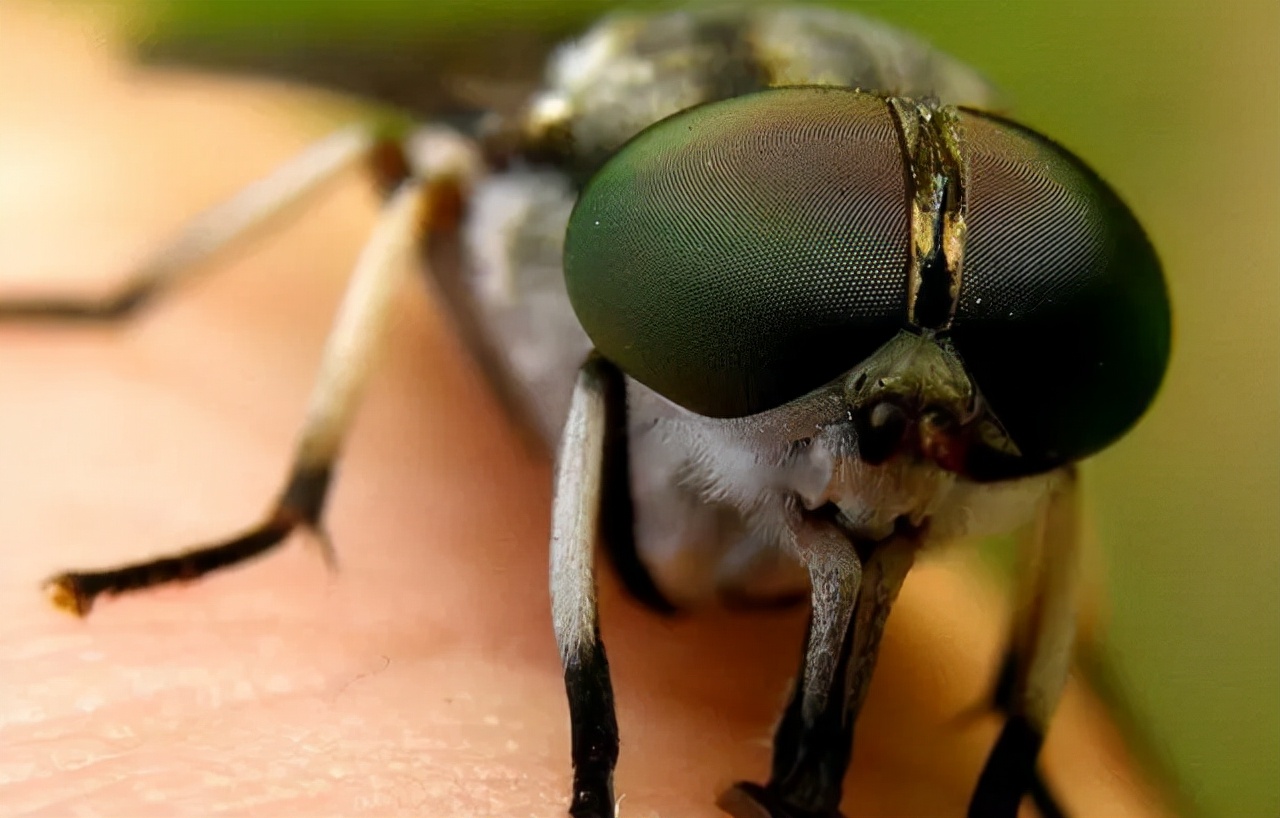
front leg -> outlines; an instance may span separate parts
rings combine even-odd
[[[1019,593],[1010,648],[996,683],[995,704],[1007,715],[1004,727],[987,760],[969,806],[969,818],[1014,818],[1024,795],[1031,794],[1042,817],[1061,816],[1064,812],[1035,767],[1053,713],[1065,687],[1071,663],[1080,579],[1079,478],[1074,468],[1063,472],[1060,484],[1051,492],[1039,514],[1033,534],[1023,546]]]
[[[768,784],[739,783],[720,798],[720,806],[736,818],[839,818],[844,779],[851,757],[854,727],[869,686],[887,617],[913,559],[917,545],[914,539],[900,538],[877,544],[854,544],[834,529],[819,540],[809,559],[813,595],[803,663],[789,704],[775,735],[771,773]]]
[[[573,786],[570,813],[575,818],[614,818],[613,774],[618,755],[619,741],[609,668],[599,631],[593,558],[602,528],[602,508],[611,488],[607,486],[609,446],[618,442],[609,432],[625,414],[625,395],[620,371],[594,354],[579,370],[558,455],[553,505],[550,578],[553,622],[562,660],[570,716]]]

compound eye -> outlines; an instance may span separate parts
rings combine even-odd
[[[967,110],[961,114],[961,139],[968,166],[968,227],[960,295],[951,336],[971,376],[1023,454],[1023,467],[1035,471],[1084,457],[1108,445],[1134,424],[1152,401],[1165,371],[1171,343],[1171,313],[1158,258],[1137,220],[1111,188],[1071,153],[1040,135],[1008,121]]]
[[[745,416],[787,403],[852,368],[891,337],[905,319],[909,231],[905,171],[894,122],[883,99],[844,88],[788,88],[761,92],[693,108],[653,125],[622,148],[585,186],[568,225],[565,249],[565,278],[576,315],[599,351],[634,378],[692,412],[715,417]]]

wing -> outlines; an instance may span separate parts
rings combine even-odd
[[[366,4],[347,0],[262,0],[230,3],[219,0],[144,0],[129,26],[135,57],[145,64],[170,65],[272,77],[333,90],[399,108],[422,119],[467,112],[512,110],[536,88],[553,44],[581,28],[588,9],[562,3],[549,12],[545,4],[515,4],[486,0],[462,5],[392,0]]]

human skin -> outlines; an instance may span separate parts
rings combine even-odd
[[[569,787],[567,711],[549,617],[546,574],[550,465],[516,436],[427,291],[407,276],[387,346],[348,441],[326,518],[341,562],[333,574],[302,535],[256,563],[192,584],[102,601],[85,621],[54,610],[39,593],[40,580],[58,569],[109,565],[220,537],[256,521],[283,480],[329,320],[377,205],[371,186],[354,174],[289,226],[181,288],[126,327],[0,325],[0,812],[7,815],[561,815]],[[292,154],[325,129],[313,101],[287,89],[199,76],[150,73],[126,66],[93,23],[11,3],[0,14],[0,293],[103,292],[150,246],[195,212]],[[657,618],[626,598],[602,570],[602,624],[613,672],[623,742],[616,784],[623,816],[713,816],[715,794],[737,778],[761,778],[767,769],[770,733],[798,661],[804,611]],[[1003,598],[962,549],[925,558],[909,579],[887,630],[877,675],[859,728],[845,809],[852,815],[961,815],[1000,722],[962,716],[986,695],[1006,628]],[[1049,780],[1074,815],[1166,815],[1096,698],[1073,680],[1049,738],[1044,762]]]

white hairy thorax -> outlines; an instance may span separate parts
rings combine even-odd
[[[639,384],[631,383],[632,474],[636,513],[637,548],[659,587],[677,605],[694,606],[725,598],[766,601],[807,591],[803,514],[830,504],[838,511],[842,529],[868,543],[889,538],[903,525],[924,530],[923,546],[1006,532],[1028,523],[1057,477],[1054,473],[980,484],[906,453],[872,466],[858,457],[857,436],[841,380],[780,408],[747,418],[720,420],[700,417],[679,409]]]

